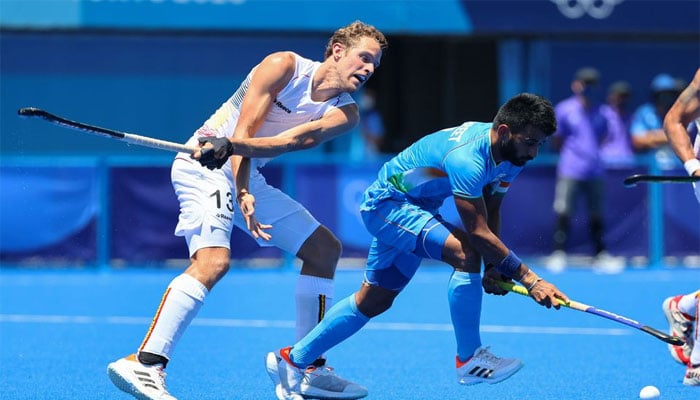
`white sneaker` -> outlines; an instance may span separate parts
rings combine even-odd
[[[689,365],[687,369],[684,377],[683,384],[689,386],[700,386],[700,365],[693,366]]]
[[[353,400],[362,398],[367,396],[368,392],[366,388],[362,386],[346,380],[336,375],[332,367],[325,365],[325,360],[321,359],[316,364],[308,367],[304,370],[293,367],[303,374],[299,386],[298,391],[304,398],[308,398],[330,400]],[[266,367],[268,374],[276,386],[276,394],[279,400],[285,400],[284,394],[285,389],[293,387],[292,382],[286,385],[280,380],[281,375],[279,367],[284,357],[281,354],[286,354],[285,364],[289,365],[288,356],[289,348],[280,350],[280,354],[269,353],[266,358]]]
[[[555,273],[559,273],[563,272],[566,268],[567,262],[567,255],[564,251],[560,250],[556,250],[547,258],[545,266],[551,272]]]
[[[500,358],[494,355],[489,351],[489,347],[479,347],[468,361],[462,363],[457,356],[456,358],[457,374],[459,383],[465,385],[471,385],[485,382],[492,384],[500,382],[510,377],[523,367],[522,362],[516,359]]]
[[[279,400],[302,400],[304,399],[300,392],[300,387],[304,374],[302,370],[294,365],[289,358],[289,353],[292,347],[287,347],[275,352],[269,352],[266,358],[266,365],[274,358],[277,362],[277,368],[278,376],[275,388],[276,395]],[[273,377],[273,382],[276,380]]]
[[[665,299],[662,305],[663,312],[669,324],[669,334],[680,337],[686,342],[680,346],[668,344],[668,348],[673,359],[682,364],[688,364],[690,360],[690,355],[693,348],[693,320],[678,309],[678,303],[682,296],[679,295]]]
[[[133,354],[109,364],[107,371],[109,377],[116,387],[140,400],[176,400],[176,398],[169,394],[165,386],[165,380],[166,374],[160,364],[150,366],[142,364],[137,360],[135,354]]]
[[[623,257],[616,257],[611,255],[604,250],[596,255],[594,260],[593,267],[593,272],[600,274],[618,274],[624,271],[625,267],[625,262]]]
[[[269,352],[266,356],[265,362],[266,364],[266,370],[270,378],[275,386],[275,394],[278,400],[284,400],[285,396],[284,391],[281,385],[278,370],[278,364],[282,359],[274,352]]]

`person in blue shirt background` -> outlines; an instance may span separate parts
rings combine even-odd
[[[641,153],[653,152],[657,163],[661,169],[672,169],[680,166],[668,144],[668,140],[663,130],[663,121],[664,117],[671,107],[684,85],[669,74],[662,73],[655,76],[650,85],[650,101],[639,106],[633,114],[630,129],[633,147],[636,152]]]

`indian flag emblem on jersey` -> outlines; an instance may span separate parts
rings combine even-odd
[[[406,193],[419,186],[436,179],[448,177],[446,173],[436,168],[428,167],[421,167],[402,172],[394,175],[389,178],[388,181],[399,190]]]
[[[510,183],[511,182],[499,181],[498,184],[494,184],[493,187],[493,192],[496,193],[506,193],[508,190]]]

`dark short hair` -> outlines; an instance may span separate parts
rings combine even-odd
[[[554,109],[551,102],[545,98],[531,93],[521,93],[508,100],[499,110],[493,122],[493,128],[495,129],[502,124],[508,125],[513,133],[522,133],[529,127],[533,127],[540,130],[548,136],[552,135],[556,131],[557,125]]]
[[[371,25],[362,22],[358,20],[346,26],[342,27],[335,31],[329,40],[326,47],[324,58],[329,58],[332,54],[332,48],[334,43],[340,43],[347,47],[351,47],[359,42],[361,38],[366,37],[375,39],[379,44],[381,49],[384,50],[388,47],[388,42],[384,35],[378,29]]]
[[[628,82],[624,81],[617,81],[615,82],[609,86],[608,90],[608,94],[614,94],[629,95],[631,92],[630,86]]]
[[[585,67],[576,71],[575,75],[575,79],[584,83],[588,85],[593,85],[597,84],[600,80],[600,75],[599,71],[595,68],[591,67]]]

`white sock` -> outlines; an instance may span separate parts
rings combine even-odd
[[[323,317],[331,306],[334,293],[334,289],[333,280],[329,279],[306,275],[300,275],[297,283],[295,292],[296,306],[296,336],[295,340],[298,341],[314,328]]]
[[[156,354],[169,359],[178,341],[193,319],[197,314],[208,292],[205,286],[192,276],[183,273],[172,280],[163,297],[154,318],[143,342],[138,351]]]
[[[682,312],[690,316],[694,317],[696,314],[696,308],[698,300],[696,296],[697,293],[693,293],[682,296],[678,303],[678,309]]]

